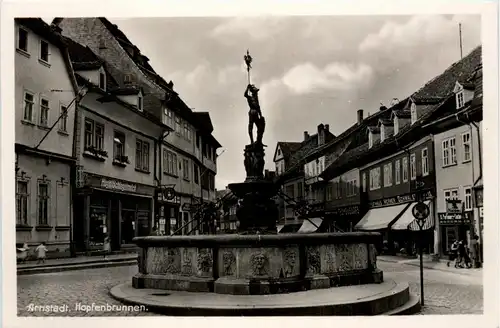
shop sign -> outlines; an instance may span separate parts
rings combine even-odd
[[[466,224],[466,225],[470,224],[471,220],[471,213],[469,212],[465,212],[464,215],[464,219],[462,223],[462,219],[462,214],[450,214],[443,212],[439,213],[438,212],[439,223],[442,225],[457,225]]]
[[[370,208],[389,206],[394,205],[411,202],[415,202],[417,199],[417,193],[411,193],[413,194],[409,194],[398,196],[392,197],[374,201],[369,202],[368,204]],[[423,192],[421,196],[423,201],[432,198],[432,193],[429,189],[429,191]]]
[[[106,179],[102,179],[101,182],[101,187],[107,189],[122,191],[129,192],[133,192],[135,193],[138,187],[134,184],[127,183],[115,180]]]
[[[353,215],[357,215],[360,213],[360,209],[358,205],[355,205],[351,206],[347,206],[330,209],[324,213],[327,215],[335,215],[344,216]]]

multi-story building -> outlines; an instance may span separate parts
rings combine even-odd
[[[69,256],[71,252],[72,201],[71,180],[71,169],[76,161],[73,155],[74,118],[77,89],[75,77],[72,70],[67,48],[58,32],[38,18],[20,18],[15,20],[15,135],[16,169],[16,243],[28,243],[31,247],[44,241],[48,249],[48,256]]]
[[[305,172],[305,168],[312,168],[310,174],[316,173],[319,174],[315,159],[307,156],[316,149],[323,147],[335,137],[329,130],[329,125],[319,124],[316,134],[311,135],[306,131],[304,134],[304,140],[298,145],[294,142],[288,147],[289,154],[284,153],[282,158],[278,154],[278,150],[283,151],[283,144],[290,144],[282,142],[278,143],[275,155],[275,162],[277,169],[277,180],[282,186],[282,190],[286,196],[280,204],[280,215],[279,226],[280,232],[294,232],[299,230],[303,224],[303,218],[301,218],[297,209],[307,202],[307,198],[313,199],[312,194],[319,192],[312,187],[306,189]],[[312,177],[308,176],[308,181],[313,181]],[[321,205],[320,201],[316,203],[313,205]],[[312,164],[305,165],[314,162],[314,170]],[[313,223],[313,227],[318,225]],[[312,216],[316,213],[310,213]]]
[[[217,199],[221,201],[220,216],[220,221],[217,229],[219,234],[228,234],[237,232],[237,227],[238,221],[236,216],[236,212],[238,207],[238,198],[232,194],[230,190],[227,188],[223,190],[217,191]]]
[[[65,37],[68,46],[78,84],[83,95],[79,100],[75,123],[75,155],[77,159],[74,206],[75,216],[73,231],[76,249],[87,252],[101,249],[105,235],[110,237],[112,251],[134,246],[131,240],[135,237],[148,235],[152,229],[154,213],[155,180],[158,162],[156,153],[158,137],[172,130],[144,109],[151,105],[144,101],[145,96],[142,89],[133,84],[121,86],[108,71],[108,65],[88,48]]]
[[[417,239],[424,239],[428,250],[438,254],[438,247],[432,227],[436,226],[436,175],[434,167],[435,139],[427,123],[440,119],[446,114],[450,104],[455,102],[453,91],[456,81],[470,75],[481,60],[481,48],[479,47],[428,83],[406,100],[397,103],[390,108],[381,107],[380,111],[364,120],[368,123],[368,128],[354,139],[362,141],[354,144],[357,146],[345,152],[328,166],[320,176],[329,181],[355,168],[360,170],[360,199],[363,216],[354,229],[383,231],[390,248],[395,244],[391,241],[409,241]],[[419,200],[424,201],[430,208],[430,215],[424,224],[425,236],[417,237],[412,231],[418,229],[411,213],[411,208]]]
[[[160,175],[158,174],[155,182],[158,191],[173,186],[178,197],[172,200],[167,200],[162,192],[157,192],[155,224],[164,225],[166,231],[172,233],[182,226],[187,225],[198,232],[202,226],[197,222],[193,222],[192,214],[194,208],[201,203],[215,200],[216,150],[221,146],[212,134],[213,128],[209,114],[205,112],[193,112],[173,89],[173,81],[167,82],[157,74],[148,62],[149,60],[127,37],[118,27],[105,18],[55,18],[54,23],[62,29],[62,34],[89,48],[107,63],[107,69],[120,86],[134,85],[141,89],[144,110],[160,120],[174,131],[167,135],[157,136],[159,149],[158,154]]]
[[[454,99],[449,104],[447,111],[448,115],[432,121],[427,126],[434,135],[435,146],[434,155],[436,159],[435,164],[437,187],[436,203],[438,220],[436,226],[436,237],[439,248],[440,254],[447,254],[454,240],[462,239],[469,242],[475,235],[482,236],[482,219],[479,208],[483,204],[476,204],[475,195],[475,186],[482,185],[482,154],[481,150],[482,138],[481,126],[482,116],[482,66],[479,66],[471,78],[456,81]],[[451,213],[449,200],[459,200],[457,208],[460,213]]]

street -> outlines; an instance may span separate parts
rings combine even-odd
[[[108,290],[115,285],[131,281],[131,277],[137,272],[137,266],[116,267],[34,275],[18,276],[18,316],[133,316],[156,315],[143,309],[120,308],[123,304],[109,297]],[[462,275],[457,273],[426,269],[424,274],[425,294],[425,306],[421,314],[481,314],[483,310],[483,288],[481,279],[477,276]],[[379,261],[378,266],[388,276],[396,280],[409,281],[412,294],[419,295],[419,267],[398,263],[383,262]],[[52,309],[48,312],[43,306],[59,306],[59,311]]]

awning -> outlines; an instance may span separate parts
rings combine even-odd
[[[404,212],[398,220],[391,226],[391,230],[408,230],[411,223],[412,225],[414,220],[418,231],[419,227],[418,224],[413,215],[412,211],[417,202],[413,202]],[[430,207],[430,200],[428,200],[424,202],[426,205]]]
[[[298,231],[298,233],[308,233],[317,231],[321,225],[323,218],[310,218],[308,219],[304,219],[302,225]]]
[[[285,225],[277,225],[277,233],[278,233],[282,230]]]
[[[379,230],[388,228],[389,224],[399,216],[408,206],[408,204],[401,204],[399,205],[370,209],[364,216],[356,225],[354,229],[358,230],[369,231]]]
[[[294,233],[298,231],[301,226],[301,223],[288,223],[290,224],[285,224],[279,231],[279,233]]]

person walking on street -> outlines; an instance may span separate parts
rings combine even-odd
[[[47,249],[44,242],[42,242],[35,250],[35,251],[37,254],[37,264],[44,263],[45,263]]]
[[[452,244],[449,253],[449,259],[447,263],[447,266],[449,266],[451,262],[455,261],[455,267],[456,269],[458,265],[457,261],[459,244],[457,240],[455,240]]]
[[[105,236],[103,244],[103,247],[104,259],[106,259],[106,256],[110,253],[111,249],[110,240],[109,236]]]
[[[480,267],[479,244],[479,237],[476,235],[474,235],[474,237],[471,242],[471,256],[474,268],[478,268]]]

